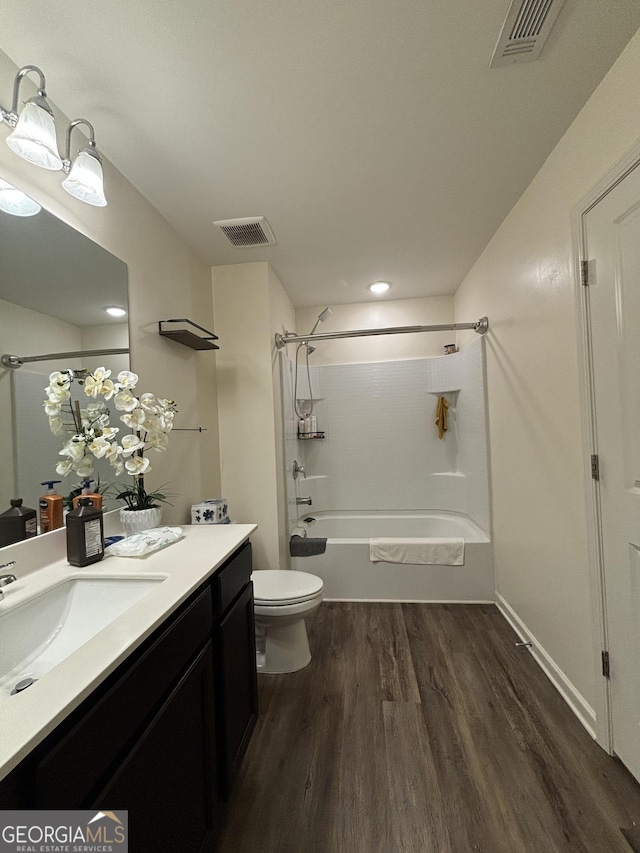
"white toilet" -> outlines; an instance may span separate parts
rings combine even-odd
[[[259,672],[270,673],[284,673],[293,672],[303,668],[310,662],[311,657],[305,621],[319,606],[323,597],[323,581],[316,576],[303,572],[288,570],[259,570],[252,572],[256,633],[257,667]]]

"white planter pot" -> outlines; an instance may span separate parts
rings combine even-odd
[[[120,511],[120,520],[124,533],[128,536],[160,525],[162,513],[162,506],[143,510],[130,510],[124,507]]]

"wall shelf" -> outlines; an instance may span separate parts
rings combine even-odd
[[[324,439],[325,435],[324,431],[314,431],[316,432],[304,433],[298,433],[296,437],[300,440],[313,440]]]
[[[158,322],[160,335],[171,339],[179,343],[196,350],[216,350],[220,348],[212,342],[219,339],[216,335],[188,319],[171,319]],[[201,335],[189,328],[163,328],[163,324],[182,324],[193,328],[205,333],[205,336]]]

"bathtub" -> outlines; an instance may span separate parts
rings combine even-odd
[[[494,602],[495,596],[493,549],[489,538],[467,515],[445,512],[372,512],[310,512],[298,519],[294,532],[306,531],[307,536],[327,538],[326,553],[316,556],[291,558],[291,568],[320,576],[325,584],[324,597],[331,600],[440,602]],[[465,538],[465,561],[463,566],[393,564],[369,561],[369,541],[371,537],[402,537]]]

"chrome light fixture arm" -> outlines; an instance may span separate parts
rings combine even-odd
[[[53,115],[52,111],[46,99],[46,81],[43,73],[37,66],[31,65],[26,65],[19,70],[14,80],[11,110],[7,110],[0,105],[0,115],[2,119],[14,129],[18,121],[18,106],[20,85],[24,77],[29,73],[33,71],[39,76],[39,84],[37,92],[37,96],[33,99],[40,107],[44,109],[51,115]]]
[[[67,128],[64,155],[62,161],[63,165],[63,169],[67,174],[70,172],[72,163],[70,154],[71,144],[71,136],[74,128],[82,124],[86,126],[89,132],[88,145],[90,152],[101,163],[101,159],[96,149],[95,132],[92,124],[86,119],[80,118],[72,121]]]

